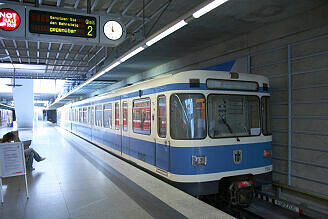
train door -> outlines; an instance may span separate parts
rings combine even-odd
[[[89,120],[89,140],[90,138],[92,142],[93,139],[93,132],[95,117],[94,119],[95,115],[95,111],[94,106],[90,106],[88,110],[89,110],[89,118],[88,116]]]
[[[122,132],[122,126],[120,120],[121,122],[121,111],[120,109],[121,101],[116,101],[114,105],[114,134],[115,132],[114,141],[114,146],[113,144],[114,149],[121,153],[122,151],[122,136],[121,138]]]
[[[128,107],[128,103],[127,101],[123,101],[122,104],[122,112],[121,110],[123,120],[122,125],[122,144],[121,149],[122,147],[121,153],[129,154],[129,146],[130,148],[129,141],[129,129],[128,125],[129,123],[128,118],[129,120]]]
[[[156,167],[169,172],[170,152],[170,142],[168,141],[167,134],[167,107],[166,96],[164,95],[160,95],[157,99],[157,124],[156,145]]]

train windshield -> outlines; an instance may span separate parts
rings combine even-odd
[[[260,123],[259,102],[259,98],[256,96],[232,95],[216,95],[212,94],[208,96],[208,116],[209,136],[213,138],[228,137],[232,137],[251,136],[260,135]]]
[[[204,95],[200,94],[185,94],[179,93],[181,94],[173,94],[170,100],[171,114],[170,119],[171,117],[171,124],[174,124],[174,126],[171,126],[171,137],[174,139],[201,139],[206,137],[205,107],[205,99]]]

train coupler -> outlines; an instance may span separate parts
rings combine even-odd
[[[233,181],[229,187],[230,199],[231,204],[234,205],[242,207],[248,207],[252,202],[254,198],[254,188],[252,180],[248,180],[244,181]]]

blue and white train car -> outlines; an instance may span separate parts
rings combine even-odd
[[[115,154],[133,162],[142,167],[170,181],[191,194],[198,195],[219,194],[229,199],[232,204],[248,205],[253,197],[254,178],[270,173],[272,169],[272,139],[269,116],[269,106],[270,96],[268,79],[259,75],[216,71],[194,70],[165,76],[120,89],[110,93],[71,104],[58,109],[58,122],[60,126],[82,137]]]

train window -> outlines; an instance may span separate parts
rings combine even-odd
[[[83,109],[81,108],[79,108],[79,122],[82,123],[83,123]]]
[[[216,95],[212,94],[208,96],[208,122],[209,136],[213,138],[228,137],[251,136],[260,135],[260,130],[259,103],[259,99],[257,96],[235,95]]]
[[[128,104],[125,100],[125,102],[123,102],[123,129],[124,131],[128,131]]]
[[[107,128],[112,128],[112,105],[110,102],[109,104],[105,104],[104,107],[103,115],[104,117],[104,127]]]
[[[167,118],[166,113],[166,97],[163,95],[158,97],[158,103],[157,110],[158,108],[157,114],[157,118],[158,136],[164,138],[166,137]]]
[[[92,107],[89,107],[88,122],[88,124],[93,125],[94,125],[94,119],[95,113],[93,105]]]
[[[84,107],[83,110],[83,123],[87,124],[87,120],[88,114],[87,116],[88,108]]]
[[[170,127],[171,137],[174,139],[202,139],[206,137],[206,131],[205,104],[206,104],[204,95],[200,94],[189,94],[181,93],[179,94],[175,94],[171,95],[170,102]]]
[[[119,130],[120,126],[119,125],[119,103],[115,103],[115,129]]]
[[[68,121],[71,121],[71,117],[72,111],[70,108],[68,111]]]
[[[74,110],[71,112],[73,112],[72,116],[72,120],[74,123],[76,115],[76,111],[75,108],[71,110]]]
[[[133,121],[132,126],[133,124],[133,131],[136,133],[148,135],[152,134],[151,133],[151,108],[150,99],[148,98],[144,98],[142,99],[138,99],[133,101]]]
[[[96,119],[95,121],[95,125],[99,127],[102,127],[102,119],[103,121],[102,116],[103,112],[102,111],[102,105],[97,105],[95,108],[95,115]]]
[[[270,97],[268,96],[264,96],[266,97],[262,97],[262,102],[261,100],[262,106],[262,131],[264,135],[271,135],[272,133],[271,128],[270,117],[271,119],[270,102]]]

